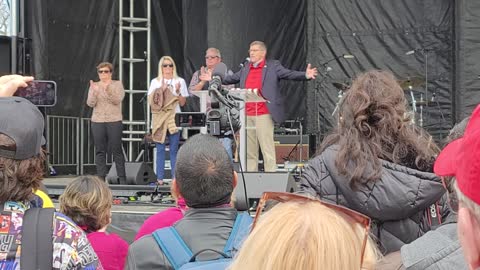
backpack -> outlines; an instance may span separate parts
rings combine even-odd
[[[252,221],[252,217],[247,213],[238,214],[229,237],[223,250],[224,251],[220,251],[209,249],[204,249],[194,254],[192,252],[187,246],[174,227],[168,227],[157,230],[152,234],[157,243],[160,247],[174,269],[181,270],[222,269],[226,269],[231,263],[235,252],[238,251],[241,245],[249,232]],[[197,261],[196,257],[204,251],[213,251],[223,256],[219,258],[207,261]]]
[[[43,270],[52,269],[53,251],[53,220],[55,209],[53,208],[30,208],[25,213],[23,219],[22,230],[20,263],[21,269],[32,269]]]

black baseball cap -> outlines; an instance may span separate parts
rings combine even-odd
[[[40,153],[41,146],[45,144],[45,138],[43,137],[44,127],[44,120],[43,116],[36,106],[26,99],[19,97],[0,97],[0,132],[10,137],[16,143],[16,151],[12,151],[4,149],[0,149],[0,156],[17,160],[23,160],[28,159],[37,155]]]

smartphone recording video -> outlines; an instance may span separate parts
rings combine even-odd
[[[55,105],[57,100],[57,87],[54,81],[35,80],[27,84],[29,85],[24,88],[20,88],[16,91],[15,96],[23,97],[33,103],[34,105],[42,107],[50,107]]]

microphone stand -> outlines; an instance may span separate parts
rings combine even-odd
[[[327,65],[327,64],[335,59],[323,63],[321,66],[323,72],[320,73],[321,77],[321,78],[316,85],[314,93],[314,101],[316,108],[318,108],[318,105],[317,100],[318,100],[317,96],[320,88],[326,80],[328,72],[332,70]],[[317,109],[317,131],[320,133],[320,114]]]

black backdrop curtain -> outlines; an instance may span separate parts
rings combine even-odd
[[[424,85],[415,86],[413,90],[417,101],[422,97],[430,100],[435,93],[434,103],[424,109],[424,126],[434,134],[443,134],[450,128],[452,121],[451,109],[452,101],[452,79],[454,63],[454,37],[453,33],[454,19],[454,2],[447,0],[403,1],[362,1],[340,0],[325,0],[323,1],[309,1],[308,14],[308,57],[317,64],[344,54],[353,54],[356,59],[342,59],[333,62],[329,65],[332,69],[321,84],[318,80],[315,89],[310,89],[307,103],[308,109],[309,131],[313,133],[318,132],[323,135],[334,126],[335,119],[331,116],[337,101],[337,89],[333,87],[332,82],[349,83],[359,73],[372,69],[384,69],[392,71],[399,80],[416,77],[425,79],[425,57],[421,52],[406,56],[406,52],[417,48],[428,47],[428,95],[426,98]],[[407,98],[411,102],[410,93],[406,91]]]
[[[454,89],[456,89],[454,97],[452,100],[453,104],[453,109],[456,114],[456,119],[459,121],[469,115],[480,102],[480,52],[479,48],[480,40],[480,1],[468,0],[456,0],[456,25],[455,29],[456,37],[456,48],[457,46],[456,58],[457,68],[455,74],[455,82]]]
[[[88,87],[88,81],[97,78],[95,66],[102,61],[109,61],[113,63],[118,63],[118,6],[116,0],[105,0],[100,1],[88,0],[83,1],[34,0],[26,2],[26,36],[32,38],[33,75],[38,79],[45,79],[57,81],[58,101],[56,106],[50,109],[50,114],[73,116],[84,116],[88,110],[85,104]]]

